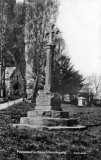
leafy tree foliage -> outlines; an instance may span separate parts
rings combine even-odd
[[[15,65],[19,66],[21,73],[23,77],[25,83],[25,54],[24,56],[25,50],[24,36],[25,20],[25,5],[24,3],[18,4],[17,2],[17,5],[15,0],[9,0],[11,1],[5,0],[3,1],[1,1],[1,18],[1,22],[0,24],[1,28],[0,32],[1,34],[0,39],[1,37],[1,42],[0,44],[2,49],[1,54],[2,59],[1,62],[2,63],[1,65],[4,70],[4,72],[3,73],[1,68],[1,72],[4,76],[0,76],[3,77],[4,81],[3,79],[4,87],[5,85],[5,67],[9,66],[13,66]]]
[[[2,37],[1,35],[1,37],[4,42],[3,45],[4,43],[3,48],[3,50],[5,62],[7,64],[5,64],[6,66],[13,65],[11,63],[15,64],[14,63],[14,57],[13,57],[11,52],[12,44],[14,44],[13,41],[12,36],[13,38],[13,36],[12,32],[14,23],[15,11],[14,13],[15,5],[15,0],[9,0],[11,1],[3,0],[5,1],[1,1],[1,15],[2,13],[1,26],[2,24],[1,30],[5,31],[3,32],[1,32]],[[4,37],[4,41],[3,39]]]
[[[89,83],[89,87],[96,99],[99,99],[101,96],[101,75],[98,75],[93,73],[93,74],[87,77],[86,79]]]
[[[79,90],[83,85],[83,76],[81,74],[80,75],[78,71],[74,70],[74,66],[72,65],[71,64],[70,59],[71,61],[70,57],[66,57],[65,55],[60,55],[59,59],[55,61],[55,64],[53,72],[53,78],[52,83],[53,81],[52,85],[53,83],[52,89],[53,91],[58,92],[62,94],[66,94],[67,93],[71,95],[71,96],[73,95],[77,95],[77,94]]]
[[[53,38],[53,42],[55,45],[55,49],[54,51],[52,69],[53,69],[52,78],[52,91],[54,92],[58,92],[62,94],[67,94],[65,93],[72,95],[70,96],[77,95],[79,91],[83,85],[83,80],[84,82],[83,75],[80,74],[78,70],[77,72],[74,67],[71,63],[71,59],[69,55],[68,54],[66,45],[64,40],[59,30],[57,28],[55,32],[56,33],[54,37]]]
[[[25,59],[25,42],[26,44],[26,57],[28,57],[27,62],[31,65],[32,69],[31,78],[33,79],[30,85],[31,89],[33,85],[33,89],[34,91],[33,96],[35,97],[38,90],[38,89],[43,87],[45,72],[44,74],[45,67],[47,50],[45,47],[48,41],[46,37],[46,33],[49,32],[50,26],[51,25],[56,22],[57,15],[58,11],[58,0],[26,0],[26,4],[25,2],[19,4],[18,2],[15,6],[15,0],[3,0],[5,1],[0,1],[0,8],[1,6],[0,15],[0,56],[2,64],[2,69],[6,67],[7,66],[11,66],[15,65],[19,66],[22,76],[23,76],[24,84],[26,86],[26,81],[25,72],[26,68]],[[79,93],[78,92],[78,91],[83,84],[82,85],[83,80],[83,76],[79,74],[79,72],[75,70],[73,65],[71,65],[70,58],[68,55],[67,57],[63,54],[65,51],[66,46],[63,39],[61,35],[60,37],[55,34],[54,36],[53,34],[53,43],[55,44],[55,48],[53,58],[53,62],[52,67],[53,71],[52,76],[52,91],[61,93],[62,94],[67,93],[71,95]],[[56,33],[60,32],[57,29]],[[24,93],[26,89],[24,86]],[[5,75],[5,72],[3,72],[3,75]]]
[[[26,20],[26,39],[27,49],[28,63],[30,63],[32,67],[33,72],[32,72],[34,79],[34,98],[36,95],[36,93],[38,89],[38,87],[40,83],[40,75],[44,74],[44,68],[46,56],[46,50],[45,46],[47,42],[47,40],[45,36],[48,31],[49,33],[50,25],[53,23],[55,23],[57,15],[58,5],[57,0],[43,0],[45,1],[39,0],[27,0],[27,6],[26,13],[27,11]]]
[[[6,67],[8,62],[7,60],[8,58],[6,57],[8,57],[12,58],[11,57],[9,50],[11,44],[10,43],[10,39],[11,41],[10,36],[11,38],[10,31],[12,27],[12,25],[11,25],[13,20],[14,12],[14,10],[15,0],[8,1],[6,0],[1,0],[0,3],[0,64],[1,62],[0,66],[1,65],[0,69],[1,67],[0,71],[1,75],[0,76],[1,77],[0,84],[0,89],[1,87],[0,91],[3,90],[3,97],[5,97],[5,67]]]

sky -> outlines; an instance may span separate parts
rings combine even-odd
[[[93,73],[100,74],[101,74],[101,27],[101,0],[60,0],[59,15],[58,19],[57,24],[61,31],[66,43],[68,47],[68,51],[71,57],[72,63],[73,64],[74,64],[76,69],[81,71],[79,72],[86,76],[87,76]]]
[[[57,25],[60,29],[67,45],[68,47],[68,52],[71,57],[72,64],[75,66],[75,69],[79,70],[81,74],[82,73],[85,76],[92,74],[92,73],[101,74],[101,0],[60,0],[59,14],[57,22]],[[23,0],[18,0],[21,1]]]

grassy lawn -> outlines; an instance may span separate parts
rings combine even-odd
[[[73,117],[78,117],[79,123],[85,125],[92,125],[85,130],[83,131],[50,131],[44,132],[33,130],[27,130],[23,129],[21,130],[12,128],[12,123],[19,123],[20,117],[25,116],[28,110],[32,110],[34,109],[34,105],[33,104],[25,103],[20,103],[6,109],[2,110],[0,110],[0,156],[2,160],[46,160],[44,159],[51,160],[83,160],[100,160],[101,158],[101,108],[99,107],[82,107],[82,108],[74,106],[70,107],[71,106],[63,106],[64,110],[68,110],[70,112],[70,116]],[[16,150],[25,151],[59,151],[57,152],[66,151],[67,155],[62,154],[64,155],[54,154],[53,155],[47,154],[18,154]]]

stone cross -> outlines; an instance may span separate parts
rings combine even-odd
[[[51,76],[52,72],[52,58],[54,50],[54,45],[52,41],[53,37],[53,33],[54,33],[52,26],[50,29],[49,36],[49,44],[46,46],[48,47],[47,50],[46,65],[46,67],[45,74],[46,72],[45,82],[44,91],[46,92],[50,92],[51,90],[51,80],[52,74]]]

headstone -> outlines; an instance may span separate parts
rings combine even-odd
[[[85,106],[86,104],[86,99],[83,97],[78,97],[78,106]]]
[[[69,94],[65,94],[64,97],[64,102],[69,103],[70,101],[70,95]]]

